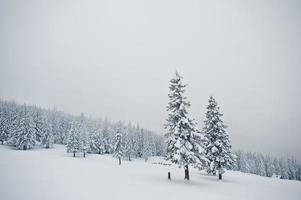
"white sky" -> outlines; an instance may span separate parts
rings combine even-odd
[[[202,125],[208,97],[213,94],[219,103],[232,140],[234,148],[272,153],[276,155],[295,155],[301,160],[300,130],[301,126],[301,108],[299,104],[301,100],[300,80],[301,46],[301,1],[264,0],[230,1],[206,1],[154,0],[150,1],[134,0],[123,1],[61,0],[12,1],[0,0],[0,98],[36,104],[49,108],[55,108],[75,114],[83,113],[97,117],[107,117],[113,120],[139,122],[142,126],[156,131],[160,134],[164,133],[163,125],[167,116],[165,109],[167,103],[168,83],[176,68],[184,78],[184,82],[188,84],[187,95],[192,104],[191,115]]]

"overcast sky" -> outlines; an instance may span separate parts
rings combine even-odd
[[[301,1],[269,1],[265,0],[255,1],[199,1],[153,0],[149,1],[135,0],[120,1],[76,0],[28,1],[0,0],[0,97],[9,100],[15,100],[20,103],[26,102],[49,108],[55,108],[74,114],[84,113],[96,117],[107,117],[113,120],[131,121],[161,134],[164,133],[163,125],[167,116],[165,109],[168,101],[168,82],[177,69],[188,85],[186,93],[192,104],[190,115],[202,126],[209,96],[214,95],[220,105],[234,148],[271,153],[277,155],[295,155],[301,161],[301,78]]]

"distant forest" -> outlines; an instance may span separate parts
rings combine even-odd
[[[35,147],[52,148],[54,144],[61,144],[70,146],[73,141],[73,151],[77,154],[85,152],[90,153],[105,154],[109,154],[113,153],[115,136],[118,132],[122,137],[122,149],[124,158],[131,160],[133,158],[143,158],[147,159],[150,156],[162,156],[164,153],[164,142],[163,137],[158,135],[151,131],[143,128],[138,125],[133,125],[129,122],[128,126],[121,122],[112,122],[108,120],[95,120],[85,117],[84,114],[77,116],[70,115],[60,111],[43,109],[34,105],[20,105],[14,102],[0,100],[0,141],[7,144],[22,150],[30,149]],[[74,145],[77,141],[77,146]]]
[[[236,165],[234,169],[235,170],[243,172],[248,173],[256,174],[262,176],[293,180],[301,180],[301,165],[297,163],[296,158],[292,157],[286,159],[273,157],[269,155],[264,155],[261,153],[247,152],[240,150],[235,152],[236,156],[237,156],[236,161]]]

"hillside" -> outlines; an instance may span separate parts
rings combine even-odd
[[[191,169],[191,181],[183,181],[183,170],[175,166],[165,166],[152,163],[162,160],[159,158],[152,158],[146,163],[142,160],[136,160],[131,162],[125,161],[119,166],[117,160],[110,155],[90,155],[86,158],[78,157],[74,158],[65,152],[65,147],[60,145],[55,145],[55,149],[37,149],[26,151],[21,151],[10,149],[10,147],[0,145],[0,197],[4,200],[63,200],[70,199],[74,200],[113,199],[163,199],[204,199],[208,200],[213,199],[227,199],[231,200],[242,199],[299,199],[301,195],[301,182],[261,177],[260,176],[230,171],[225,174],[223,181],[218,181],[216,177],[205,175],[196,170]],[[167,180],[167,171],[171,171],[172,181]]]

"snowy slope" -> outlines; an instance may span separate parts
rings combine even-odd
[[[301,182],[268,178],[237,172],[227,172],[224,176],[224,180],[220,183],[216,177],[208,176],[195,170],[191,170],[191,181],[183,181],[184,174],[183,170],[173,166],[167,166],[152,164],[154,162],[160,162],[159,158],[150,159],[146,164],[143,160],[136,160],[132,162],[123,161],[123,163],[120,167],[117,160],[108,155],[90,155],[86,158],[78,157],[74,158],[65,152],[65,147],[57,145],[51,150],[42,149],[26,151],[21,151],[13,150],[8,147],[0,145],[0,199],[7,200],[71,200],[130,199],[154,199],[158,200],[163,199],[201,199],[205,200],[216,199],[229,199],[233,200],[240,199],[299,199],[301,196]],[[167,172],[171,170],[172,181],[167,181]]]

